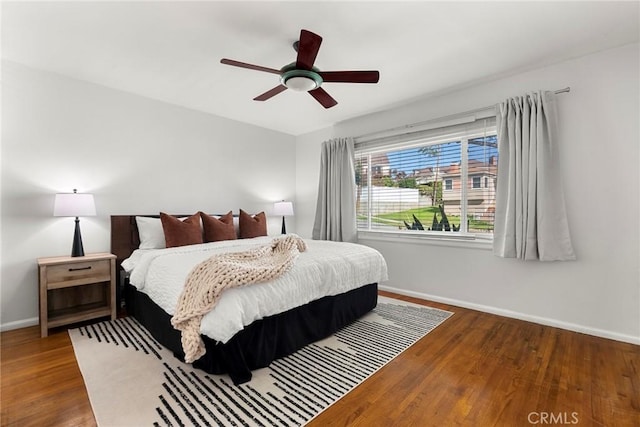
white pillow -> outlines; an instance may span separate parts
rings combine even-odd
[[[140,242],[139,249],[159,249],[166,248],[166,244],[163,227],[160,218],[153,218],[136,216],[136,220]]]

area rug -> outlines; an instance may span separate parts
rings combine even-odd
[[[291,426],[304,425],[367,378],[451,316],[449,312],[380,296],[377,307],[365,316],[327,338],[310,345],[287,357],[273,362],[269,367],[255,371],[250,382],[237,386],[225,375],[212,375],[177,360],[172,353],[156,342],[148,332],[131,317],[89,325],[69,331],[76,357],[84,379],[98,426]]]

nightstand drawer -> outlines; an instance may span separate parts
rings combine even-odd
[[[52,289],[94,283],[104,281],[109,281],[111,278],[111,264],[110,260],[92,260],[90,261],[78,262],[55,265],[51,265],[47,267],[46,272],[47,288]]]

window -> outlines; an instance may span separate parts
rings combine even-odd
[[[498,156],[495,117],[460,124],[365,141],[356,141],[357,221],[359,231],[406,233],[433,237],[460,235],[482,235],[492,237],[495,209],[495,185]]]
[[[444,180],[445,184],[445,190],[452,190],[453,188],[453,180],[451,179],[446,179]]]

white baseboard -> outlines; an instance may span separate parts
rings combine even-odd
[[[0,331],[5,331],[22,328],[27,327],[34,326],[39,324],[39,317],[34,317],[32,318],[16,321],[5,323],[0,325]]]
[[[379,286],[379,289],[403,295],[461,307],[531,322],[595,336],[633,344],[640,345],[640,337],[633,336],[585,326],[537,316],[530,315],[522,313],[495,307],[472,303],[466,301],[448,298],[386,286]]]

